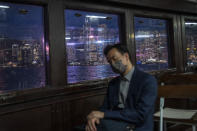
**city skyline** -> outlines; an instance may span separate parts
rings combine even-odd
[[[166,27],[168,27],[168,23],[167,20],[161,19],[157,19],[142,17],[134,17],[135,36],[136,52],[136,64],[140,66],[142,70],[158,70],[168,68],[168,43],[169,45],[168,36],[169,34],[167,33],[169,29]],[[150,65],[149,68],[145,67],[146,65]],[[155,67],[153,69],[151,66],[151,65]]]
[[[44,35],[44,15],[42,6],[38,6],[22,4],[17,4],[2,2],[0,2],[1,7],[0,8],[0,75],[0,92],[5,92],[9,91],[25,89],[30,88],[40,88],[46,86],[46,75],[45,58],[48,54],[48,46],[45,42]]]
[[[113,44],[117,43],[117,41],[111,41],[111,43],[110,42],[110,38],[109,40],[108,36],[113,36],[112,40],[116,37],[120,37],[119,36],[118,26],[116,29],[108,29],[108,25],[104,24],[100,24],[106,28],[100,28],[98,24],[96,29],[96,27],[90,27],[90,24],[86,23],[85,18],[83,23],[83,25],[75,27],[72,25],[66,27],[66,37],[65,35],[67,49],[68,65],[72,66],[77,65],[97,65],[108,64],[103,55],[102,56],[104,46],[108,44]],[[139,17],[136,21],[137,29],[135,28],[136,50],[137,64],[139,64],[139,60],[140,60],[142,64],[157,63],[155,62],[166,63],[168,64],[168,51],[167,47],[168,45],[167,41],[168,43],[167,25],[167,21],[158,19],[154,19]],[[150,25],[143,30],[142,29],[139,25],[143,25],[142,24],[147,26],[147,22]],[[86,49],[86,48],[89,43],[90,48],[95,50],[90,50]],[[89,34],[87,32],[84,36],[84,31],[88,30]],[[93,60],[85,58],[89,57],[93,58]],[[145,47],[147,49],[146,50],[150,49],[149,51],[144,51]],[[95,63],[93,64],[89,61],[94,61]],[[152,30],[147,31],[148,27]],[[86,54],[90,56],[85,55],[85,52],[90,52]],[[157,51],[154,49],[156,48],[160,49]],[[97,39],[102,37],[102,40]],[[105,32],[99,34],[98,32]],[[150,21],[154,23],[150,24]],[[85,16],[84,12],[82,14]],[[155,28],[150,28],[150,27],[154,27]],[[100,50],[98,49],[96,48],[100,48]],[[83,62],[87,62],[86,64]],[[74,14],[73,11],[72,14]],[[163,54],[160,53],[163,52]],[[109,35],[107,36],[108,33]],[[81,54],[79,55],[76,54]],[[113,31],[114,30],[114,34]]]
[[[115,76],[110,67],[103,54],[103,50],[106,45],[119,43],[120,41],[119,15],[115,14],[111,14],[76,10],[65,9],[65,41],[67,62],[68,82],[71,83],[87,80],[102,79],[108,77]],[[45,55],[49,50],[49,46],[45,45],[44,34],[43,6],[38,6],[15,4],[6,4],[11,7],[7,9],[0,8],[0,66],[3,72],[10,74],[15,80],[17,85],[16,76],[19,75],[22,80],[23,76],[19,72],[26,74],[25,68],[18,72],[13,68],[8,72],[5,71],[11,67],[28,67],[35,71],[28,71],[36,75],[36,68],[40,67],[41,72],[38,77],[40,80],[41,86],[45,80]],[[134,17],[136,53],[137,64],[145,70],[159,70],[168,68],[168,45],[170,44],[168,40],[168,21],[164,19],[157,19],[141,17]],[[196,42],[197,40],[195,35],[191,36],[188,35],[193,32],[187,32],[186,36],[187,38],[187,52],[188,60],[193,62],[193,63],[197,61]],[[82,79],[80,75],[86,74],[87,77]],[[31,83],[28,79],[27,84]],[[194,26],[192,31],[195,31]],[[37,67],[33,69],[30,67]],[[20,81],[18,84],[20,88]],[[4,2],[0,2],[1,5]]]
[[[74,10],[65,10],[65,19],[66,25],[65,30],[66,34],[65,36],[67,51],[68,56],[67,54],[68,65],[72,66],[85,65],[104,65],[108,64],[103,54],[103,50],[106,45],[110,44],[114,44],[119,42],[119,30],[118,19],[118,15],[106,14],[101,13],[89,12]],[[74,23],[70,21],[76,21],[77,18],[78,23]]]
[[[33,66],[42,66],[44,63],[43,47],[40,45],[43,45],[39,42],[35,40],[20,40],[2,39],[4,40],[0,40],[0,67],[14,67]]]
[[[197,28],[196,23],[194,26],[193,22],[188,21],[184,22],[188,24],[185,24],[186,30],[185,28],[186,34],[186,52],[187,62],[187,66],[191,66],[195,65],[196,67],[197,63],[197,37],[196,32],[197,34]]]
[[[5,8],[1,7],[0,10],[0,66],[3,67],[16,67],[36,65],[39,66],[43,65],[44,58],[44,54],[43,50],[46,49],[42,46],[46,45],[44,43],[44,38],[43,17],[43,7],[39,6],[29,5],[19,4],[15,4],[3,2],[0,2],[0,5],[3,5],[7,7]]]

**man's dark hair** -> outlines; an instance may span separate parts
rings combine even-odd
[[[131,57],[126,45],[124,45],[120,43],[116,44],[110,45],[107,45],[104,49],[104,55],[107,56],[108,52],[112,49],[114,48],[118,50],[123,56],[124,53],[128,53],[130,61],[131,61]]]

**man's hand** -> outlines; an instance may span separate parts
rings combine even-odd
[[[87,116],[87,120],[86,131],[97,131],[96,127],[97,126],[95,125],[100,123],[100,119],[104,118],[104,113],[99,111],[93,111]]]
[[[96,117],[89,119],[88,119],[86,127],[86,131],[97,131],[96,124],[99,124],[100,122],[99,118],[94,118]]]
[[[92,111],[87,117],[87,119],[95,117],[100,119],[104,118],[104,112],[96,111]]]

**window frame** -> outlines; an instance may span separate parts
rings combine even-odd
[[[182,48],[183,56],[183,64],[184,72],[188,72],[188,69],[189,68],[190,68],[188,65],[187,67],[187,58],[186,45],[187,47],[186,42],[186,34],[185,27],[186,29],[185,24],[185,22],[188,21],[192,21],[197,22],[197,17],[195,16],[187,16],[183,15],[182,17],[181,15],[181,23],[182,33],[181,31],[182,42],[183,50]],[[191,67],[191,68],[194,67],[196,66],[192,66]],[[189,70],[190,71],[194,70],[192,69],[191,70]]]
[[[64,11],[68,9],[75,10],[91,12],[100,13],[104,13],[118,15],[119,17],[119,22],[118,20],[119,28],[119,41],[123,44],[127,45],[126,41],[126,37],[125,24],[125,19],[126,13],[127,13],[125,9],[113,7],[112,6],[98,5],[88,3],[84,4],[85,3],[75,4],[77,3],[64,2]],[[67,57],[65,57],[66,61],[66,67],[65,65],[66,71],[66,86],[71,87],[74,85],[79,86],[83,84],[87,85],[91,85],[95,83],[96,82],[103,81],[105,83],[107,81],[108,81],[114,77],[107,77],[103,79],[99,79],[82,81],[74,83],[68,83],[67,79],[68,75],[67,70]],[[66,46],[65,44],[65,53],[67,56]],[[64,28],[66,27],[65,22],[66,22],[64,18]],[[66,44],[66,41],[65,42]]]
[[[45,48],[47,43],[49,43],[48,34],[48,29],[47,29],[49,25],[48,26],[47,17],[47,2],[43,0],[35,0],[37,1],[31,0],[27,0],[24,2],[18,1],[6,0],[8,1],[4,0],[0,2],[3,2],[11,4],[16,4],[29,5],[38,6],[42,7],[43,12],[42,13],[43,17],[42,18],[43,27],[44,43],[43,54],[44,52],[43,58],[44,56],[45,79],[45,86],[43,87],[22,89],[20,90],[12,90],[5,92],[1,93],[0,96],[0,102],[1,100],[4,104],[8,98],[9,99],[10,99],[24,95],[33,93],[38,91],[44,90],[41,88],[48,88],[49,86],[50,80],[49,82],[50,72],[49,68],[50,58],[48,62],[47,59],[46,48]],[[50,51],[49,53],[49,59],[50,57]],[[0,103],[1,105],[1,101]]]
[[[157,72],[175,69],[175,70],[179,70],[180,66],[179,68],[180,65],[178,64],[180,60],[178,60],[179,58],[177,57],[179,53],[179,47],[177,39],[178,35],[177,26],[177,20],[176,15],[170,14],[163,12],[156,12],[144,10],[132,10],[130,11],[131,17],[131,21],[132,21],[131,25],[132,29],[130,29],[131,38],[132,43],[130,46],[130,47],[132,50],[132,57],[135,61],[134,64],[136,64],[136,51],[135,38],[134,21],[134,17],[138,17],[153,18],[163,19],[168,21],[168,29],[169,27],[168,34],[168,42],[169,46],[168,50],[169,50],[168,54],[168,58],[169,62],[168,63],[169,65],[168,69],[159,70],[147,71],[145,72]],[[170,30],[171,29],[173,30]]]

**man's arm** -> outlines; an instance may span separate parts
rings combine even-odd
[[[109,86],[107,89],[106,95],[104,99],[103,103],[99,109],[100,111],[104,112],[108,110],[109,110],[110,107],[109,102]]]
[[[111,100],[112,96],[111,96],[113,93],[114,88],[113,90],[115,84],[119,84],[119,77],[115,77],[117,78],[114,78],[110,81],[107,89],[106,94],[104,101],[102,105],[99,109],[99,110],[103,112],[109,110],[111,110],[112,106],[112,101],[114,100]]]
[[[107,93],[106,95],[103,103],[99,110],[101,111],[92,111],[87,117],[86,131],[97,131],[96,127],[97,126],[95,125],[100,123],[100,119],[104,118],[104,111],[108,110],[109,108],[109,98],[108,93],[109,95],[108,90],[109,92],[109,86],[107,89]]]
[[[148,77],[145,81],[142,88],[142,92],[138,102],[137,105],[136,109],[132,109],[126,108],[120,111],[113,111],[105,110],[104,113],[104,118],[116,119],[121,120],[127,121],[133,123],[137,125],[143,123],[146,118],[150,112],[153,107],[154,109],[154,105],[157,95],[157,83],[155,78],[153,77]]]

